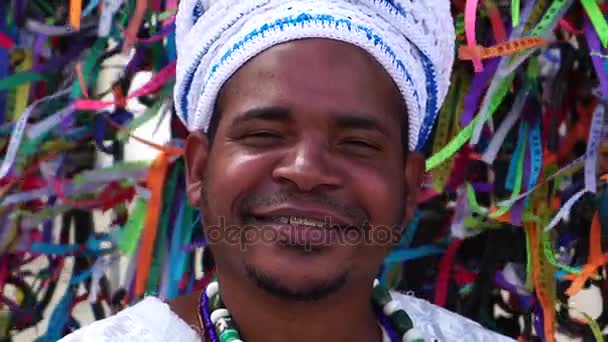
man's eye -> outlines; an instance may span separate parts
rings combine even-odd
[[[355,139],[350,139],[342,142],[343,145],[350,147],[359,148],[363,148],[375,150],[379,150],[378,146],[372,143],[363,140]]]
[[[283,137],[279,133],[270,131],[254,131],[256,132],[251,132],[243,134],[240,138],[241,142],[248,145],[259,146],[263,146],[268,145],[275,144],[281,141]]]

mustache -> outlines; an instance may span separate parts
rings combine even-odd
[[[243,198],[240,205],[239,212],[244,216],[258,208],[281,205],[287,203],[307,203],[326,208],[338,214],[349,218],[354,222],[356,226],[365,227],[369,225],[370,219],[369,215],[366,210],[358,206],[350,204],[338,199],[333,196],[326,193],[318,192],[310,192],[306,193],[285,189],[281,189],[272,193],[264,193],[254,192],[247,195]]]

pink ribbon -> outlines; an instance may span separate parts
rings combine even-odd
[[[478,0],[467,0],[465,7],[465,16],[464,20],[465,26],[465,33],[468,47],[474,50],[477,46],[475,32],[476,13],[478,2]],[[473,57],[472,60],[475,72],[479,72],[483,71],[483,65],[479,57]]]

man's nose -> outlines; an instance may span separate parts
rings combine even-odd
[[[294,145],[286,154],[282,161],[277,165],[273,171],[273,178],[277,180],[292,182],[301,192],[308,192],[314,190],[319,187],[334,187],[340,185],[341,180],[337,173],[334,165],[335,159],[331,157],[330,152],[325,144],[311,140],[309,141],[304,141]]]

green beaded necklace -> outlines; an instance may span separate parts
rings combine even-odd
[[[214,279],[205,289],[202,293],[199,305],[199,322],[210,338],[212,342],[243,342],[238,331],[236,324],[225,307],[219,295],[219,284]],[[372,295],[372,302],[381,315],[385,315],[388,322],[384,328],[388,331],[392,330],[397,334],[392,334],[392,342],[425,342],[419,331],[414,328],[411,320],[407,313],[402,309],[397,301],[392,298],[388,289],[375,280]]]

